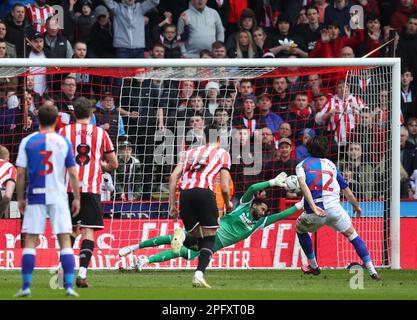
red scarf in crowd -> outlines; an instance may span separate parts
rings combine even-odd
[[[293,112],[298,116],[296,117],[303,118],[308,118],[312,113],[312,111],[310,107],[305,108],[304,110],[300,110],[295,106],[294,105]]]

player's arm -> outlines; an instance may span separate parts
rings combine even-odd
[[[23,215],[25,211],[26,203],[26,201],[24,197],[26,181],[26,168],[22,167],[17,167],[16,184],[16,190],[18,205],[19,212]]]
[[[103,158],[106,160],[102,162],[102,171],[107,172],[112,172],[118,168],[118,161],[116,155],[114,151],[106,153],[104,153]]]
[[[305,178],[305,176],[298,176],[298,180],[299,184],[302,194],[312,210],[315,214],[322,217],[325,216],[325,211],[315,205],[311,192],[307,185]]]
[[[73,190],[74,199],[72,202],[71,207],[71,211],[73,215],[73,217],[77,216],[79,214],[80,206],[80,188],[79,183],[78,170],[76,166],[72,166],[67,168],[71,185]]]
[[[175,205],[176,199],[176,187],[181,176],[183,169],[183,162],[179,162],[181,163],[178,163],[174,170],[171,174],[169,180],[169,215],[175,219],[178,215],[178,210]]]
[[[0,202],[0,217],[2,217],[8,206],[12,198],[13,193],[15,189],[16,182],[13,180],[9,180],[6,182],[5,191]]]
[[[285,187],[285,180],[287,176],[286,172],[281,172],[280,174],[275,177],[275,178],[268,181],[262,182],[257,183],[250,186],[244,194],[241,199],[241,202],[244,203],[251,201],[258,191],[262,190],[269,187],[274,187],[276,186]]]
[[[348,201],[353,207],[353,209],[357,216],[360,217],[362,211],[357,200],[352,191],[349,187],[346,187],[346,188],[342,190],[342,192]]]
[[[229,212],[233,209],[233,205],[230,200],[230,195],[229,182],[231,178],[229,170],[223,168],[220,172],[220,181],[221,191],[224,202],[226,206],[226,211]]]
[[[280,220],[283,220],[296,213],[297,211],[302,209],[303,207],[303,205],[301,201],[300,201],[293,206],[281,212],[270,215],[265,218],[264,226],[266,227],[267,226],[276,222]]]

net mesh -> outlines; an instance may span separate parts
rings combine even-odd
[[[157,236],[169,235],[182,221],[168,218],[168,186],[169,176],[183,151],[201,142],[203,126],[213,124],[222,130],[221,145],[230,152],[232,160],[230,190],[235,204],[251,184],[271,179],[284,170],[288,175],[295,174],[295,165],[307,156],[305,144],[309,137],[316,135],[327,136],[331,142],[329,158],[336,163],[361,203],[362,217],[353,219],[354,226],[367,245],[376,266],[390,265],[389,221],[391,162],[391,132],[392,88],[390,67],[322,68],[309,67],[271,68],[228,67],[179,68],[1,68],[0,79],[3,83],[0,95],[1,111],[0,130],[1,144],[10,149],[10,162],[15,161],[19,144],[22,138],[37,129],[37,108],[47,100],[52,100],[60,111],[60,126],[74,121],[72,104],[77,96],[85,96],[96,105],[95,120],[97,125],[106,129],[115,145],[120,166],[113,174],[103,177],[102,195],[106,229],[98,237],[98,250],[92,262],[99,268],[100,254],[107,254],[102,267],[128,266],[133,263],[133,254],[119,260],[116,255],[118,249]],[[295,216],[256,232],[249,238],[223,250],[213,257],[211,267],[244,268],[268,268],[297,267],[305,260],[295,235]],[[325,227],[313,236],[319,263],[325,267],[342,267],[359,260],[353,248],[346,239]],[[266,190],[265,195],[273,213],[293,205],[301,196],[276,188]],[[194,267],[196,262],[181,259],[160,263],[157,267]],[[147,256],[169,249],[169,244],[156,247],[139,249],[134,255]],[[219,183],[216,179],[215,188],[220,215],[225,213]],[[343,205],[349,214],[354,217],[351,206],[344,200]],[[279,142],[284,138],[290,139],[291,145]]]

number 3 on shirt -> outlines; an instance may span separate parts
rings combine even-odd
[[[52,151],[44,150],[40,150],[39,153],[39,155],[43,157],[41,163],[46,166],[46,170],[41,171],[37,171],[40,176],[45,176],[53,172],[53,165],[49,160],[52,155]]]
[[[316,177],[309,187],[312,190],[317,190],[317,184],[324,176],[328,176],[330,178],[324,183],[325,178],[322,182],[323,183],[322,190],[325,191],[329,191],[329,192],[333,191],[333,188],[329,187],[333,180],[333,176],[334,176],[332,171],[323,170],[323,172],[319,170],[310,170],[311,173],[315,173],[316,175]]]

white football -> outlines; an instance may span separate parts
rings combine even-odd
[[[290,175],[292,176],[288,176],[285,181],[286,185],[286,190],[292,193],[297,193],[301,190],[300,189],[297,177],[296,175]]]

